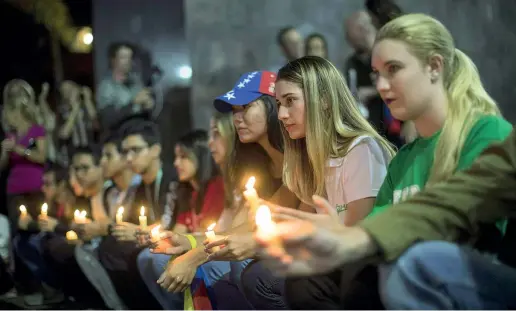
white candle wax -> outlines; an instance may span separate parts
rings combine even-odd
[[[145,215],[145,208],[146,207],[142,206],[140,211],[139,222],[141,229],[146,229],[147,227],[147,217]]]
[[[41,216],[45,218],[46,216],[47,218],[48,212],[48,204],[46,203],[44,203],[41,208]]]
[[[246,190],[243,192],[244,196],[249,203],[251,210],[254,214],[259,206],[259,198],[255,189],[254,190],[254,185],[256,181],[255,177],[253,175],[252,178],[251,176],[246,184]]]
[[[214,227],[215,229],[216,223],[212,223],[207,229],[207,230],[205,233],[205,235],[209,243],[216,241],[216,235],[214,231],[213,232]],[[216,246],[211,249],[215,252],[216,252],[221,249],[220,248],[219,246]]]
[[[121,224],[123,222],[123,218],[124,208],[122,205],[117,211],[116,216],[116,224]]]

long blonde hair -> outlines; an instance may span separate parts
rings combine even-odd
[[[283,176],[283,183],[305,203],[310,203],[312,195],[326,196],[325,189],[325,172],[327,161],[331,158],[340,158],[346,156],[354,139],[360,136],[365,135],[373,137],[392,158],[395,152],[393,146],[373,128],[361,113],[339,70],[329,61],[319,57],[311,56],[305,56],[286,65],[279,71],[277,81],[284,80],[298,85],[303,91],[306,115],[305,125],[306,129],[306,138],[294,140],[290,139],[286,130],[282,128],[285,145]]]
[[[234,198],[234,190],[236,190],[236,187],[233,181],[230,177],[230,168],[232,164],[230,160],[235,146],[236,131],[233,122],[233,113],[226,113],[214,112],[213,118],[215,125],[223,140],[226,149],[224,158],[223,163],[221,167],[221,174],[223,178],[224,185],[225,201],[225,206],[229,207],[233,206]]]
[[[408,14],[397,18],[388,23],[380,29],[377,35],[376,42],[386,39],[392,39],[404,42],[410,50],[423,64],[427,63],[431,56],[438,54],[443,57],[444,66],[443,71],[443,81],[448,97],[447,115],[435,149],[434,162],[428,182],[433,183],[443,180],[453,174],[456,169],[464,143],[474,125],[482,115],[500,115],[500,111],[496,103],[485,90],[482,83],[476,66],[468,56],[456,48],[452,36],[445,26],[435,19],[424,14]]]
[[[32,124],[40,124],[42,120],[39,117],[37,113],[36,100],[35,92],[28,82],[20,79],[13,79],[8,82],[4,87],[3,92],[3,97],[4,109],[19,110],[24,117]],[[26,96],[28,100],[24,101],[16,100],[19,98],[12,98],[13,92],[15,97]],[[5,110],[2,113],[2,123],[8,124],[6,122]]]

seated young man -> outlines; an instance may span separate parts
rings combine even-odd
[[[99,257],[102,264],[109,274],[118,294],[126,305],[131,309],[160,308],[145,285],[138,271],[135,260],[142,249],[136,242],[136,235],[139,230],[139,216],[143,205],[149,228],[158,223],[165,227],[172,222],[172,217],[170,189],[177,179],[174,171],[165,168],[160,158],[161,150],[161,144],[160,135],[156,125],[148,121],[140,119],[127,120],[120,133],[122,137],[121,151],[128,166],[133,173],[141,176],[141,182],[134,191],[134,197],[131,202],[124,203],[123,223],[112,226],[112,234],[113,238],[107,239],[102,244],[99,251]]]
[[[133,172],[122,155],[120,150],[121,140],[120,136],[114,133],[103,138],[102,155],[100,161],[104,179],[113,183],[105,191],[104,200],[107,212],[111,221],[108,231],[113,231],[115,217],[119,208],[123,208],[122,216],[131,215],[131,209],[136,208],[133,204],[136,189],[141,181],[141,177]],[[90,252],[83,248],[76,248],[76,258],[84,273],[102,296],[106,305],[111,308],[117,310],[126,308],[122,300],[118,295],[109,274],[104,267],[114,267],[124,271],[127,249],[130,255],[135,246],[123,241],[118,243],[114,235],[108,234],[103,239],[99,246],[99,252]],[[101,253],[102,263],[99,259],[98,253]]]
[[[63,169],[53,163],[47,163],[43,177],[42,191],[44,198],[42,202],[38,202],[38,207],[46,203],[48,207],[48,214],[44,217],[32,217],[31,213],[20,211],[20,216],[18,222],[20,230],[13,240],[15,252],[24,264],[30,271],[34,281],[41,287],[41,294],[39,291],[34,294],[24,296],[24,301],[27,306],[32,306],[57,303],[64,300],[64,295],[56,288],[58,287],[51,271],[45,263],[42,252],[42,242],[50,236],[48,235],[57,232],[65,233],[68,224],[65,216],[58,202],[56,193],[63,193],[62,184],[66,176],[63,176]]]
[[[100,164],[100,155],[94,147],[80,147],[73,153],[69,179],[74,182],[73,192],[80,191],[82,196],[76,198],[74,210],[86,211],[87,215],[91,215],[93,219],[86,218],[84,222],[79,224],[72,220],[71,227],[85,244],[80,247],[94,248],[98,243],[95,239],[107,234],[107,228],[110,221],[105,209],[104,199],[104,181]],[[101,297],[82,272],[76,260],[76,244],[66,240],[63,235],[55,235],[44,243],[44,254],[47,262],[52,268],[61,287],[66,294],[73,297],[77,301],[88,306],[105,307]]]

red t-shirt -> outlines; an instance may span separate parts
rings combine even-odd
[[[196,200],[198,195],[196,191],[192,192],[191,204],[191,210],[179,214],[176,223],[181,224],[187,227],[189,232],[203,232],[207,229],[200,226],[203,224],[217,222],[217,221],[224,208],[224,185],[222,177],[218,176],[210,181],[207,186],[201,210],[199,214],[195,213]]]

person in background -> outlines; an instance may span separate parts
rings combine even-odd
[[[49,84],[45,82],[42,84],[40,93],[38,96],[38,115],[41,120],[40,120],[45,129],[47,138],[47,152],[48,150],[47,160],[55,163],[57,160],[57,147],[54,138],[55,138],[54,131],[56,127],[56,116],[48,104],[47,100],[50,88]]]
[[[369,14],[371,15],[373,23],[377,29],[379,29],[392,20],[404,14],[402,9],[392,0],[365,0],[365,6]]]
[[[108,50],[108,54],[110,69],[110,74],[103,79],[98,86],[97,91],[97,106],[99,113],[101,125],[104,131],[114,130],[125,120],[133,116],[148,112],[154,108],[154,100],[150,90],[144,86],[140,76],[131,71],[134,51],[131,44],[122,42],[116,42],[111,44]]]
[[[57,161],[64,166],[69,166],[71,155],[75,148],[86,147],[95,142],[96,133],[99,128],[98,123],[96,110],[92,98],[91,88],[85,87],[80,87],[77,83],[68,80],[62,82],[60,86],[60,91],[62,102],[59,108],[61,118],[60,125],[57,135],[59,143]]]
[[[43,175],[43,180],[42,191],[44,195],[44,201],[48,206],[48,215],[44,217],[38,216],[36,223],[27,225],[27,229],[32,230],[33,234],[29,235],[20,234],[15,237],[13,241],[15,251],[29,269],[40,287],[40,291],[33,294],[24,296],[24,303],[28,306],[34,306],[52,304],[58,303],[64,300],[64,295],[60,290],[52,271],[45,261],[43,255],[42,244],[45,239],[48,238],[50,233],[64,234],[69,228],[68,224],[70,217],[67,218],[64,212],[64,207],[59,202],[57,193],[62,197],[66,190],[62,188],[62,183],[67,181],[66,176],[62,174],[65,171],[52,162],[48,162]]]
[[[389,119],[389,114],[385,104],[382,100],[374,86],[371,64],[371,53],[377,31],[372,22],[371,16],[366,11],[358,11],[345,21],[345,26],[346,40],[354,48],[354,54],[347,59],[345,67],[345,74],[348,86],[354,95],[365,116],[380,134],[388,138],[388,140],[396,146],[401,148],[402,142],[399,137],[401,127],[398,121]]]
[[[24,80],[11,80],[4,88],[3,98],[4,106],[2,119],[6,121],[8,127],[12,130],[2,142],[2,147],[0,159],[0,169],[11,168],[7,181],[8,207],[8,214],[13,232],[17,232],[20,211],[18,206],[25,204],[29,213],[23,223],[38,223],[33,221],[35,216],[39,214],[37,203],[41,201],[41,194],[42,178],[47,155],[45,129],[37,123],[34,89]]]
[[[291,26],[287,26],[279,30],[277,36],[276,41],[286,61],[289,62],[303,56],[303,40],[299,32],[295,28]]]
[[[322,34],[317,33],[313,33],[306,37],[304,47],[305,45],[305,55],[308,56],[316,56],[328,59],[328,47],[326,39]]]
[[[285,144],[285,156],[283,174],[284,184],[306,205],[302,210],[312,211],[312,195],[326,196],[337,211],[345,225],[352,226],[367,216],[373,209],[375,198],[387,173],[387,167],[395,152],[390,143],[376,132],[359,111],[339,71],[328,60],[315,56],[306,56],[284,66],[280,69],[276,83],[276,98],[279,107],[278,116],[283,125],[283,136]],[[274,276],[263,262],[258,261],[248,266],[242,276],[242,282],[247,299],[256,309],[325,308],[325,302],[316,298],[317,289],[329,283],[324,276],[309,279],[287,280]]]
[[[75,231],[84,244],[80,246],[68,242],[63,235],[55,235],[43,242],[43,252],[48,264],[53,270],[59,284],[66,295],[73,297],[77,302],[99,307],[105,307],[102,297],[90,283],[82,271],[76,259],[76,247],[85,247],[92,250],[97,247],[99,238],[107,234],[107,228],[110,221],[106,210],[105,197],[105,186],[101,167],[99,162],[100,158],[100,153],[93,144],[92,146],[77,148],[74,152],[72,158],[71,169],[81,190],[81,197],[76,198],[74,210],[86,211],[87,216],[83,224],[73,217],[70,228]]]

